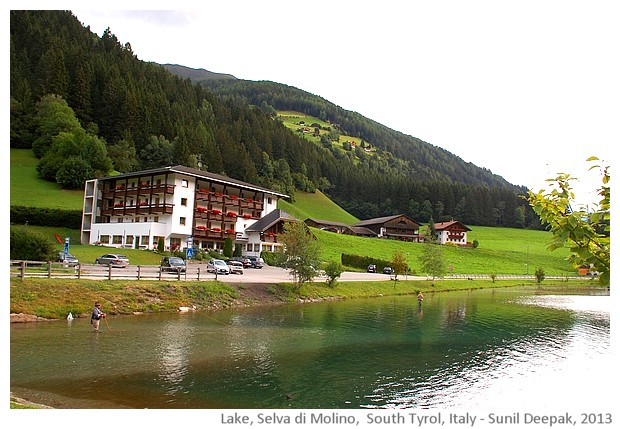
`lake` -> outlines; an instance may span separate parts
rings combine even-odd
[[[609,397],[603,393],[611,387],[610,295],[573,294],[529,289],[505,288],[428,294],[420,306],[414,296],[386,297],[205,312],[132,316],[112,316],[101,322],[101,332],[94,334],[88,320],[10,324],[10,383],[13,394],[58,408],[243,409],[430,409],[479,407],[501,409],[527,406],[538,407],[561,402],[567,406]]]

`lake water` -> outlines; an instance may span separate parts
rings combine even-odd
[[[10,325],[10,383],[13,394],[61,408],[304,409],[494,408],[541,407],[560,401],[567,406],[591,401],[603,407],[612,384],[610,326],[610,296],[574,295],[511,288],[428,294],[420,307],[415,297],[388,297],[211,312],[134,316],[111,316],[98,334],[92,333],[88,319]]]

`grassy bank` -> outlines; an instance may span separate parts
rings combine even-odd
[[[11,279],[10,290],[10,313],[21,313],[51,319],[64,319],[70,312],[76,317],[89,317],[94,301],[100,301],[104,310],[111,315],[121,315],[143,313],[172,312],[183,306],[194,307],[199,311],[253,305],[260,305],[312,300],[343,299],[397,295],[416,294],[419,290],[425,293],[498,287],[529,286],[538,288],[535,281],[513,280],[504,280],[493,282],[489,279],[467,280],[413,280],[358,282],[340,282],[332,289],[323,282],[309,283],[296,292],[291,284],[229,284],[215,281],[185,282],[116,281],[49,279]],[[597,286],[595,282],[580,280],[567,281],[543,281],[543,288],[556,287],[580,289]]]

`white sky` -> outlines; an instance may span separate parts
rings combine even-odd
[[[596,156],[611,164],[611,146],[619,141],[620,93],[618,42],[620,38],[619,13],[614,1],[424,1],[343,2],[321,0],[303,3],[270,0],[240,1],[149,2],[147,11],[143,2],[104,2],[106,9],[82,10],[88,3],[28,2],[40,7],[72,10],[79,20],[99,36],[108,26],[122,44],[129,42],[140,60],[176,64],[230,74],[240,79],[273,81],[297,87],[387,126],[443,148],[480,167],[487,168],[512,183],[536,190],[549,187],[545,181],[561,171],[581,179],[574,185],[580,202],[599,202],[593,191],[601,185],[599,173],[588,173],[587,157]]]

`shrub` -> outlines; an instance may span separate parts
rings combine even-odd
[[[16,260],[47,261],[55,261],[57,257],[55,254],[55,244],[44,236],[39,233],[29,231],[28,227],[20,226],[14,226],[12,225],[10,229],[10,258]]]

